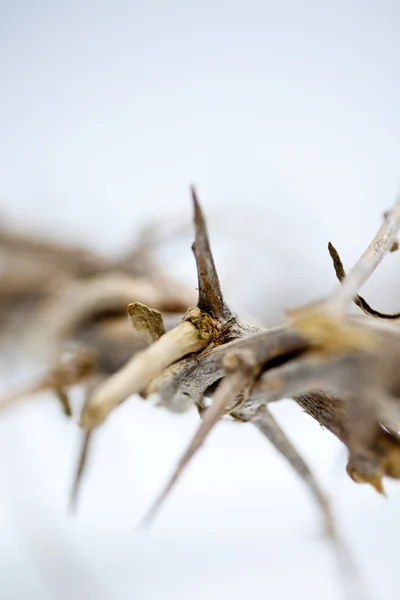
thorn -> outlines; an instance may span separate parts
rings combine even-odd
[[[199,291],[198,304],[199,308],[214,318],[226,321],[232,318],[232,312],[226,304],[223,297],[217,272],[214,262],[210,246],[206,223],[205,219],[196,194],[195,188],[192,185],[191,192],[194,209],[195,237],[195,241],[192,247],[195,257],[198,276],[198,287]]]
[[[78,466],[75,477],[73,486],[70,497],[69,510],[71,514],[76,514],[77,510],[77,503],[83,477],[87,462],[89,447],[92,435],[92,430],[89,430],[84,433],[83,442],[81,450],[80,455]]]
[[[64,413],[67,417],[72,417],[72,411],[68,395],[66,391],[64,389],[60,388],[55,388],[54,391],[56,395],[59,400]]]
[[[215,394],[213,404],[205,410],[204,417],[191,442],[182,456],[174,472],[164,488],[144,518],[139,524],[139,528],[141,529],[149,526],[159,511],[167,497],[174,487],[183,471],[195,454],[200,448],[211,431],[224,414],[226,408],[234,401],[237,396],[252,381],[253,373],[250,369],[247,373],[239,369],[224,378],[219,385]]]

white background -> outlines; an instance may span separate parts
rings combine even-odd
[[[0,1],[0,197],[2,216],[10,221],[112,252],[128,247],[142,225],[158,218],[184,222],[190,218],[188,184],[195,182],[209,221],[215,255],[229,302],[240,312],[269,324],[281,320],[285,309],[327,292],[335,281],[326,248],[329,239],[338,247],[347,266],[362,252],[397,193],[400,180],[400,45],[398,40],[400,5],[394,1],[215,1],[192,2],[134,1],[8,2]],[[168,475],[198,422],[195,412],[182,416],[170,415],[134,398],[114,414],[98,435],[77,519],[67,517],[66,503],[78,449],[79,430],[61,416],[58,406],[47,397],[0,420],[0,597],[5,600],[50,599],[176,600],[296,598],[335,600],[342,597],[330,551],[320,537],[318,513],[304,486],[255,430],[228,422],[219,426],[180,483],[149,533],[138,533],[134,528]],[[367,579],[374,598],[385,599],[396,594],[400,487],[388,482],[388,499],[350,481],[344,473],[346,454],[335,439],[288,402],[273,409],[333,497],[339,521]],[[365,288],[368,299],[382,310],[399,310],[398,256],[392,255]],[[159,257],[171,272],[195,287],[194,265],[188,236]],[[5,388],[9,367],[2,366],[2,381]]]

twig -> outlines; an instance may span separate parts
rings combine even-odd
[[[270,362],[279,360],[281,364],[302,354],[310,348],[310,343],[289,326],[285,324],[266,331],[258,331],[252,335],[247,331],[243,331],[241,337],[220,345],[213,344],[200,355],[189,357],[170,367],[161,377],[150,384],[150,392],[159,392],[163,404],[169,408],[174,405],[177,396],[184,395],[192,399],[193,404],[199,400],[209,387],[225,375],[224,360],[226,356],[232,352],[248,351],[252,354],[260,369],[264,369]]]
[[[133,278],[125,273],[111,273],[86,280],[80,280],[69,282],[67,286],[62,286],[58,295],[49,299],[42,307],[36,319],[36,327],[41,327],[48,339],[55,340],[66,338],[73,334],[90,318],[105,311],[112,313],[120,312],[122,317],[126,315],[126,308],[133,298],[140,302],[163,309],[164,294],[159,291],[156,286],[143,279]],[[182,303],[182,310],[187,309]]]
[[[97,426],[106,418],[109,412],[129,396],[146,388],[149,382],[160,374],[169,366],[184,356],[200,350],[209,344],[213,335],[213,327],[210,319],[207,314],[203,313],[198,309],[191,309],[187,314],[183,323],[163,336],[148,348],[134,356],[125,366],[98,388],[88,400],[83,409],[81,417],[81,425],[87,429]]]

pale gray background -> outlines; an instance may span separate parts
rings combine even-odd
[[[188,184],[195,181],[209,220],[222,281],[233,307],[268,323],[282,319],[284,309],[328,291],[335,281],[325,245],[330,238],[339,248],[347,266],[361,253],[399,189],[400,111],[400,3],[393,1],[257,1],[117,1],[55,2],[0,1],[0,197],[2,214],[17,223],[113,251],[126,247],[143,224],[158,218],[190,219]],[[142,600],[277,599],[289,597],[335,600],[341,596],[329,550],[321,540],[317,514],[307,492],[290,469],[251,427],[228,423],[220,425],[172,495],[151,532],[137,534],[135,526],[167,476],[197,424],[197,415],[172,416],[134,398],[118,410],[98,435],[93,464],[84,486],[80,514],[75,520],[66,516],[66,501],[76,457],[79,434],[75,425],[66,421],[49,397],[0,421],[0,597],[6,600],[133,599]],[[399,484],[388,484],[389,499],[379,498],[373,490],[353,484],[344,473],[345,454],[338,443],[301,412],[284,403],[274,410],[333,496],[338,518],[377,599],[392,598],[398,588]],[[383,310],[400,310],[398,255],[390,256],[367,286],[368,298]],[[194,287],[194,266],[187,237],[159,256],[167,268]]]

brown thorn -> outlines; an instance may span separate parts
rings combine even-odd
[[[70,497],[69,509],[71,513],[76,513],[77,507],[77,503],[83,477],[87,463],[89,448],[92,437],[93,430],[89,430],[85,431],[84,434],[82,446],[80,453],[79,461],[77,470],[75,475],[74,482]]]
[[[138,526],[143,527],[150,524],[157,514],[169,494],[177,482],[181,474],[199,448],[201,447],[211,430],[221,418],[224,414],[225,410],[235,399],[240,392],[249,385],[253,378],[255,373],[253,365],[247,365],[247,367],[235,370],[225,377],[219,385],[215,394],[213,404],[205,410],[203,419],[194,436],[191,442],[181,458],[174,472],[163,490],[142,521]],[[231,357],[229,354],[227,357],[229,363]],[[235,368],[240,365],[231,365]],[[241,364],[242,367],[246,365]]]
[[[66,391],[62,388],[55,388],[54,391],[61,404],[64,414],[68,417],[72,417],[72,411],[68,395]]]
[[[217,272],[214,262],[210,246],[206,222],[196,194],[195,188],[192,185],[191,192],[194,207],[195,241],[192,247],[195,257],[198,276],[198,286],[199,290],[198,307],[215,318],[227,321],[234,315],[226,304],[223,297]]]

